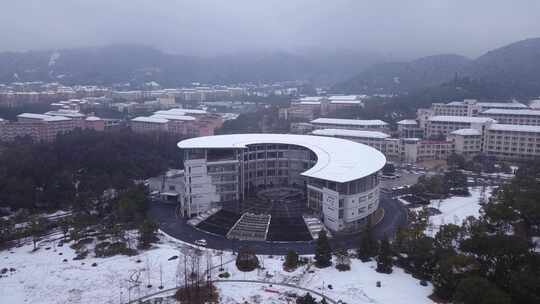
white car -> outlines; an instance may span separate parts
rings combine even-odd
[[[204,239],[201,239],[197,240],[194,242],[196,245],[206,247],[207,245],[207,241]]]

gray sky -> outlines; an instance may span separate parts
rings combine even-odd
[[[473,57],[493,48],[522,39],[540,36],[540,0],[391,0],[195,0],[24,0],[8,1],[2,3],[0,14],[0,51],[12,50],[47,49],[102,45],[114,43],[139,43],[149,45],[175,53],[208,55],[256,50],[277,50],[300,51],[308,49],[342,49],[372,51],[404,57],[412,57],[441,53],[457,53]]]

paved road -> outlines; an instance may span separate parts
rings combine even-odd
[[[310,254],[314,253],[315,245],[315,241],[303,242],[281,242],[259,241],[247,241],[229,240],[222,236],[208,233],[197,229],[187,224],[186,220],[182,218],[176,218],[175,213],[175,205],[156,203],[152,203],[149,213],[154,220],[159,223],[161,230],[167,234],[175,238],[192,244],[195,240],[202,239],[206,240],[209,248],[220,250],[232,250],[237,251],[240,246],[248,246],[258,254],[284,255],[290,250],[294,250],[300,254]],[[400,202],[389,197],[388,195],[381,192],[381,200],[380,205],[385,211],[385,216],[373,229],[374,236],[379,239],[385,236],[391,237],[399,227],[407,224],[407,211]],[[357,235],[348,235],[344,236],[337,236],[331,239],[332,245],[348,248],[356,248],[358,241]]]

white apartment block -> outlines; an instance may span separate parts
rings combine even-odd
[[[501,124],[526,125],[540,126],[540,110],[524,109],[490,109],[480,113],[480,116],[492,118]]]
[[[348,119],[322,118],[318,118],[310,122],[314,127],[314,129],[342,129],[357,130],[374,131],[378,131],[386,133],[389,133],[389,124],[381,120],[370,120]]]
[[[499,159],[512,160],[526,160],[540,157],[540,126],[515,125],[503,124],[492,124],[486,131],[484,137],[484,153],[491,156],[494,156]]]
[[[453,147],[454,153],[462,155],[467,158],[470,158],[481,153],[482,152],[483,134],[480,130],[474,129],[462,129],[451,132],[447,139],[453,143]]]
[[[482,133],[486,127],[493,123],[497,122],[491,118],[485,117],[455,116],[433,116],[428,119],[424,133],[426,138],[435,138],[440,137],[440,138],[448,136],[452,132],[456,130],[463,129],[475,129],[480,130]]]
[[[509,102],[479,102],[474,99],[466,99],[463,101],[455,101],[448,103],[432,103],[431,110],[433,111],[433,115],[444,116],[476,116],[480,113],[487,110],[492,109],[527,109],[528,107],[524,104],[515,101]]]

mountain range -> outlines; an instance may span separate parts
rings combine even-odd
[[[540,94],[540,37],[516,42],[503,47],[492,50],[475,59],[469,59],[465,57],[453,54],[429,56],[408,62],[381,63],[373,65],[365,69],[355,76],[346,81],[338,83],[332,88],[336,91],[351,93],[403,93],[439,85],[458,79],[471,79],[477,85],[494,88],[512,88],[508,92],[519,95],[520,93],[536,95]]]
[[[430,88],[458,80],[460,84],[473,84],[476,91],[483,92],[496,90],[511,95],[540,95],[540,37],[516,42],[490,51],[475,59],[453,54],[436,55],[405,62],[391,62],[387,56],[373,53],[336,51],[332,52],[313,51],[300,54],[285,52],[255,52],[212,57],[192,56],[166,53],[148,46],[132,45],[117,45],[49,51],[6,52],[0,54],[0,84],[18,81],[58,81],[65,84],[100,84],[107,85],[129,83],[136,86],[149,81],[155,81],[167,87],[180,86],[195,82],[221,84],[268,82],[295,80],[307,80],[316,85],[333,85],[331,90],[340,93],[379,93],[392,94],[407,93],[420,89]]]
[[[58,81],[65,84],[99,84],[108,85],[128,82],[135,85],[150,81],[155,81],[165,86],[179,86],[194,82],[222,84],[249,82],[268,82],[298,80],[307,80],[314,83],[327,84],[345,80],[364,68],[383,59],[381,55],[364,52],[312,52],[302,55],[286,52],[257,52],[209,57],[188,56],[166,53],[148,46],[134,45],[112,45],[102,47],[70,49],[51,51],[37,51],[0,53],[0,83],[8,83],[16,81]]]

